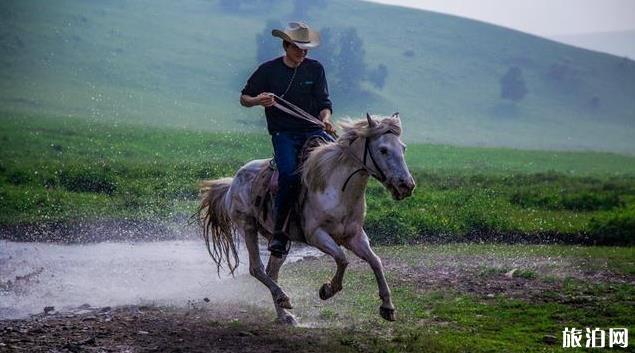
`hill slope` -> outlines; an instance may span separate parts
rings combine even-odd
[[[635,153],[635,62],[625,59],[572,47],[522,33],[470,20],[428,12],[361,2],[331,0],[323,7],[310,9],[308,20],[317,28],[345,29],[353,26],[364,42],[365,61],[371,68],[383,63],[388,69],[387,85],[381,90],[365,85],[366,93],[355,97],[334,96],[336,116],[351,115],[358,116],[366,110],[385,114],[400,110],[406,126],[406,138],[411,141],[541,148],[596,149]],[[292,1],[260,0],[245,8],[228,12],[216,1],[191,0],[187,1],[149,0],[130,2],[114,0],[97,2],[73,0],[46,2],[9,0],[0,4],[0,102],[4,110],[51,113],[211,130],[264,131],[260,111],[243,109],[237,104],[238,92],[251,71],[256,67],[256,36],[271,18],[287,20],[292,12]],[[511,66],[521,67],[529,94],[517,104],[500,100],[500,79]]]

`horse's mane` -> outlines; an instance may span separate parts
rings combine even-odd
[[[325,189],[326,185],[326,175],[338,166],[355,163],[346,152],[350,145],[358,138],[363,137],[370,138],[390,132],[400,136],[402,131],[399,118],[395,116],[390,117],[380,117],[377,119],[373,119],[376,123],[374,127],[369,126],[367,119],[361,119],[354,121],[348,119],[340,123],[343,133],[335,142],[328,143],[315,148],[304,163],[301,170],[303,183],[312,191],[321,191]]]

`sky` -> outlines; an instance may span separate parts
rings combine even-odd
[[[417,8],[439,12],[475,19],[496,24],[530,33],[548,37],[562,35],[601,32],[631,30],[635,29],[635,0],[368,0],[375,2]]]

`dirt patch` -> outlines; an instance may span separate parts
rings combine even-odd
[[[79,308],[71,312],[41,314],[25,320],[0,321],[0,351],[31,352],[281,352],[319,352],[348,350],[337,342],[329,341],[330,334],[327,330],[286,327],[273,322],[271,313],[256,308],[240,307],[226,307],[220,308],[194,307],[183,309],[148,306],[129,306],[118,308]]]
[[[392,277],[404,283],[413,284],[420,290],[444,290],[448,289],[475,295],[481,298],[491,298],[502,296],[506,298],[545,302],[550,301],[570,302],[570,298],[563,292],[566,279],[574,279],[585,283],[628,284],[635,285],[635,277],[615,273],[607,269],[589,266],[582,260],[563,257],[540,257],[536,256],[516,257],[478,255],[432,255],[423,257],[413,263],[389,257],[384,259],[385,270],[395,272]]]

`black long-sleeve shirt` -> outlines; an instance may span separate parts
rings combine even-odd
[[[264,63],[251,75],[241,93],[253,97],[264,92],[270,92],[282,97],[286,100],[296,105],[312,115],[319,118],[319,113],[324,109],[332,109],[332,104],[329,97],[328,87],[323,66],[316,60],[305,58],[298,67],[292,83],[294,69],[283,63],[283,56]],[[265,108],[268,130],[270,134],[277,132],[304,132],[317,129],[314,125],[290,115],[274,107]],[[284,94],[288,87],[288,91]]]

